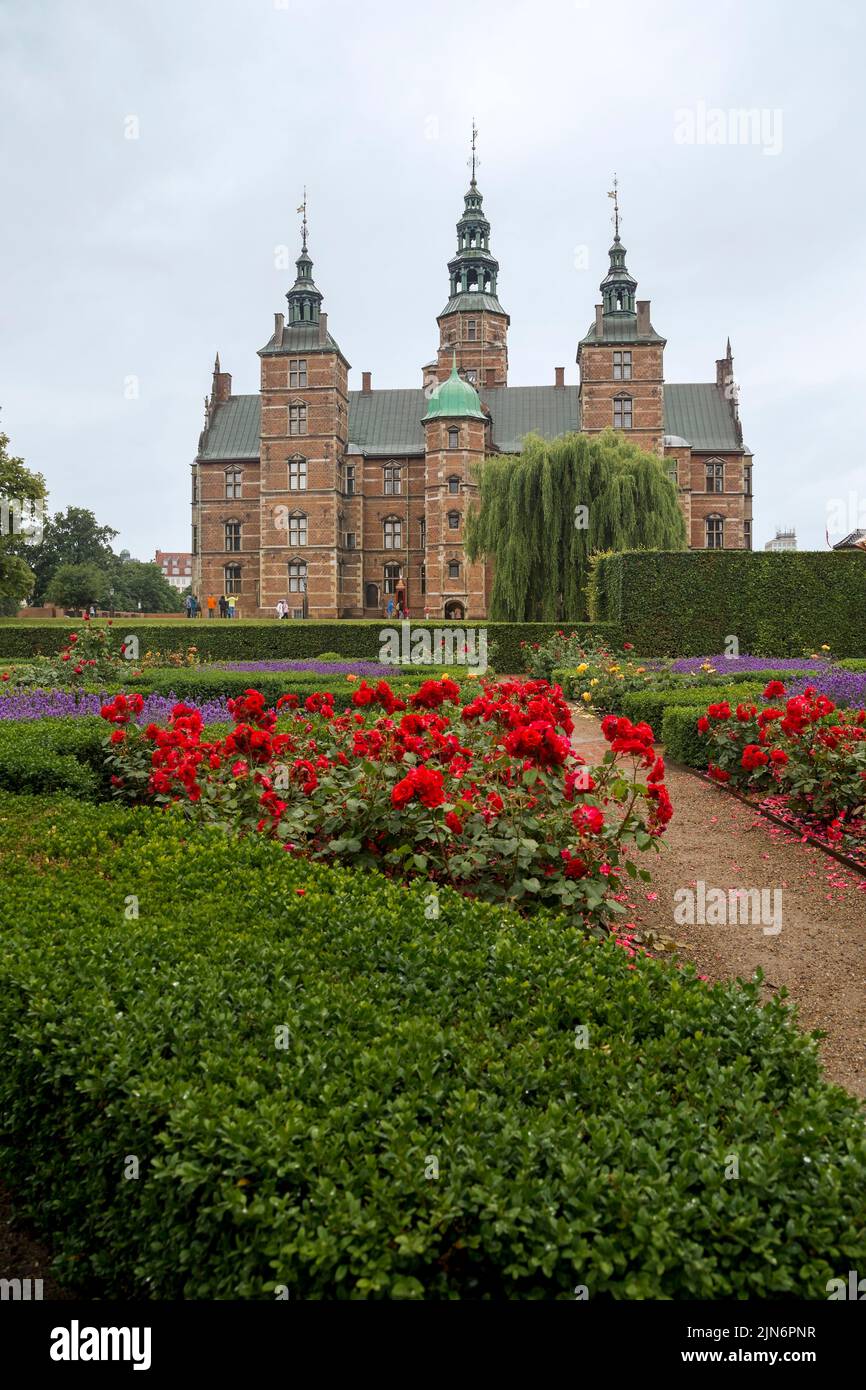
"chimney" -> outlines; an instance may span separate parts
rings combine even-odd
[[[231,386],[232,378],[230,373],[222,372],[218,353],[217,353],[214,366],[210,404],[211,411],[215,405],[228,401],[231,395]]]
[[[371,371],[364,371],[362,374],[362,393],[372,393],[371,376]]]
[[[637,317],[637,332],[638,336],[645,336],[649,334],[651,330],[650,317],[650,300],[640,300],[636,301]]]
[[[284,313],[277,312],[274,316],[275,323],[274,330],[274,340],[276,346],[280,346],[282,342],[282,338],[284,326]]]
[[[596,333],[600,338],[603,334],[603,306],[600,304],[595,306],[595,329]]]
[[[323,345],[326,343],[328,334],[327,325],[327,314],[320,311],[319,318],[319,343]]]
[[[555,388],[564,388],[564,367],[555,367]]]

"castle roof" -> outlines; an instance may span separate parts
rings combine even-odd
[[[458,375],[455,356],[450,375],[431,392],[424,417],[424,421],[440,418],[473,418],[481,420],[485,419],[475,387]]]
[[[349,391],[349,452],[377,457],[422,455],[426,446],[422,421],[429,402],[423,390],[415,389]],[[533,432],[550,439],[580,428],[579,388],[572,385],[481,388],[481,406],[491,413],[493,445],[503,452],[519,453],[523,436]],[[682,438],[696,451],[740,452],[744,446],[738,441],[732,403],[714,383],[666,384],[664,388],[664,433]],[[216,408],[199,457],[206,461],[258,459],[260,450],[260,398],[257,394],[231,397]]]

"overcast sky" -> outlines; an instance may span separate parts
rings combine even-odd
[[[383,0],[0,0],[0,137],[3,157],[0,232],[0,424],[28,465],[47,476],[51,509],[85,505],[138,557],[189,545],[189,477],[216,348],[237,392],[257,391],[259,358],[294,275],[302,187],[308,187],[311,255],[331,330],[352,365],[351,388],[371,369],[374,387],[416,386],[434,350],[463,195],[472,115],[479,125],[480,184],[500,267],[499,298],[511,316],[509,380],[513,385],[552,384],[557,365],[576,383],[575,346],[591,321],[611,237],[609,187],[618,173],[629,267],[666,345],[667,381],[709,381],[730,334],[746,441],[755,453],[755,548],[782,526],[795,525],[801,548],[821,548],[833,499],[866,513],[862,315],[866,294],[863,67],[866,7],[858,0],[730,0],[720,5],[669,0],[438,0],[434,6]],[[730,113],[760,113],[745,133]]]

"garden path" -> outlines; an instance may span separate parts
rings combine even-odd
[[[760,966],[764,973],[763,993],[768,998],[784,987],[797,1007],[801,1026],[827,1033],[820,1046],[827,1077],[866,1099],[866,880],[817,848],[773,824],[727,792],[678,765],[669,763],[666,778],[675,813],[662,840],[662,852],[647,859],[653,882],[633,888],[628,897],[634,908],[627,920],[678,942],[680,959],[689,961],[712,981],[736,977],[750,978]],[[781,931],[776,935],[765,934],[760,925],[677,925],[674,919],[675,893],[702,880],[708,889],[781,889]],[[598,762],[607,747],[596,718],[575,707],[575,749],[590,762]]]

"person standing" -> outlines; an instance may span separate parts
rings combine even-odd
[[[212,619],[215,615],[217,603],[216,598],[213,594],[209,594],[206,600],[208,611],[208,618]]]
[[[386,615],[389,619],[393,617],[394,613],[394,602],[393,597],[389,596],[388,601],[386,607]]]
[[[195,598],[191,595],[186,595],[185,606],[187,619],[193,618],[195,611]]]
[[[227,613],[226,599],[224,595],[220,595],[218,602],[218,612],[220,618],[225,618]]]
[[[233,619],[235,616],[236,602],[234,595],[229,595],[227,601],[227,615],[229,619]]]

